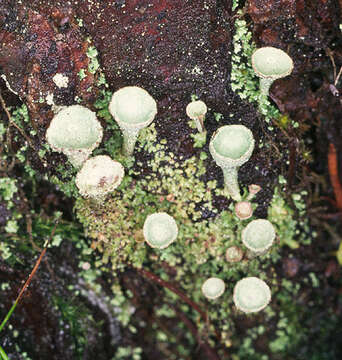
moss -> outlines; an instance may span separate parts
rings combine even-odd
[[[295,206],[299,211],[298,215],[289,205],[285,200],[284,194],[281,193],[280,187],[276,187],[274,193],[272,201],[268,210],[268,219],[275,225],[280,243],[281,246],[286,245],[293,249],[299,248],[300,244],[307,245],[311,243],[311,235],[309,235],[309,224],[306,215],[306,206],[302,198],[303,194],[292,194]],[[283,182],[285,181],[282,177],[279,182]]]
[[[92,74],[95,74],[100,67],[99,61],[98,61],[97,57],[98,53],[96,48],[94,46],[90,46],[86,52],[87,56],[90,60],[88,67],[88,71]]]
[[[13,206],[13,202],[12,202],[14,194],[18,191],[17,185],[16,184],[16,180],[8,177],[4,177],[0,179],[0,200],[5,200],[8,204],[8,208],[14,207]]]
[[[117,350],[115,355],[113,359],[114,360],[130,359],[135,360],[141,360],[142,353],[142,349],[139,347],[127,347],[119,346]]]
[[[72,341],[71,346],[75,359],[82,359],[84,355],[88,345],[88,329],[90,324],[95,325],[95,322],[89,310],[84,304],[80,304],[80,302],[75,298],[64,299],[63,297],[54,295],[52,298],[52,301],[54,305],[58,310],[60,314],[60,326],[64,325],[69,331],[71,336]]]
[[[195,134],[194,134],[189,135],[194,139],[194,143],[193,147],[196,148],[201,148],[205,145],[206,141],[206,132],[199,132]]]

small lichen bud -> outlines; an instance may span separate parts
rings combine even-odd
[[[243,253],[242,249],[236,246],[231,246],[226,250],[225,257],[228,262],[233,263],[241,261],[243,257]]]
[[[236,216],[241,220],[245,220],[249,218],[253,215],[253,209],[251,203],[248,201],[242,201],[236,203],[234,208]]]
[[[261,189],[261,186],[260,186],[256,184],[252,184],[248,186],[249,193],[246,199],[247,201],[251,201],[255,196]]]
[[[205,103],[201,100],[197,100],[189,103],[186,108],[186,112],[188,116],[189,117],[193,120],[195,121],[198,131],[201,132],[205,131],[204,125],[205,115],[207,111],[207,107]]]

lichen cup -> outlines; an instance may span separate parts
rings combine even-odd
[[[280,49],[272,47],[263,47],[256,50],[252,55],[252,65],[253,69],[256,74],[260,79],[260,87],[262,95],[268,96],[270,87],[275,80],[285,77],[291,74],[293,67],[293,62],[291,58],[287,53]]]
[[[252,221],[243,229],[242,234],[242,241],[245,246],[250,250],[252,254],[257,255],[261,255],[265,253],[272,245],[274,241],[276,234],[274,227],[271,222],[265,219],[257,219]]]
[[[186,108],[186,113],[188,117],[195,121],[196,126],[198,131],[200,132],[204,132],[205,130],[204,125],[205,115],[207,111],[207,107],[205,103],[200,100],[196,100],[198,101],[193,101],[188,104]]]
[[[241,201],[241,196],[238,181],[238,170],[241,165],[248,161],[254,149],[254,138],[252,132],[246,127],[242,125],[226,125],[217,130],[212,137],[209,146],[209,150],[217,165],[221,167],[224,177],[225,186],[229,195],[236,201]]]
[[[233,300],[236,307],[240,310],[246,313],[258,312],[264,309],[269,303],[271,299],[271,292],[269,286],[262,280],[256,277],[246,277],[237,282],[234,288]]]
[[[120,184],[124,176],[124,167],[118,162],[105,155],[100,155],[91,158],[86,161],[81,169],[76,176],[76,185],[81,195],[86,198],[91,198],[97,203],[102,203],[108,194],[116,189]]]
[[[80,168],[82,165],[88,158],[92,152],[101,142],[103,134],[103,129],[94,112],[83,106],[79,105],[73,105],[64,108],[54,116],[47,130],[46,135],[47,142],[54,151],[64,153],[75,168]]]
[[[153,248],[163,249],[167,247],[176,240],[178,233],[178,228],[176,223],[173,217],[163,212],[150,214],[146,219],[143,228],[143,232],[145,240],[148,245]]]
[[[209,299],[212,300],[216,299],[222,295],[224,293],[225,289],[225,284],[223,280],[219,278],[213,277],[211,277],[206,280],[203,284],[201,289],[204,296]]]
[[[157,106],[156,102],[150,94],[145,90],[136,86],[128,86],[115,91],[109,105],[109,110],[121,129],[123,134],[123,154],[130,157],[133,153],[137,138],[140,130],[151,124],[157,112]]]

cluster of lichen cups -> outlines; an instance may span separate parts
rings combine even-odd
[[[262,280],[256,277],[246,277],[237,282],[233,291],[233,301],[237,309],[247,313],[258,312],[265,308],[271,300],[271,292],[269,286]],[[273,226],[268,220],[258,219],[250,222],[242,231],[242,241],[252,255],[256,256],[264,254],[271,246],[275,237],[275,231]],[[202,286],[202,292],[205,297],[211,300],[215,300],[224,293],[225,287],[223,280],[215,277],[211,277],[204,282]],[[243,257],[243,251],[238,246],[232,246],[227,249],[226,254],[226,260],[232,263],[241,261]]]
[[[237,282],[234,288],[233,295],[233,300],[236,307],[245,313],[249,313],[261,311],[263,309],[267,306],[271,299],[271,292],[269,286],[262,280],[256,277],[246,277]],[[214,300],[221,296],[225,290],[225,283],[220,279],[215,277],[211,277],[204,282],[202,286],[202,292],[207,299]]]
[[[88,159],[94,149],[100,144],[103,134],[103,129],[94,112],[81,105],[72,105],[61,109],[53,118],[46,133],[46,138],[48,143],[54,151],[64,153],[75,168],[80,169],[76,177],[76,184],[81,195],[92,199],[98,203],[103,202],[107,194],[113,191],[122,181],[124,174],[124,169],[121,164],[107,156],[98,156]],[[156,102],[144,89],[134,86],[129,86],[118,90],[113,94],[109,109],[122,131],[124,139],[123,144],[123,153],[127,156],[132,155],[139,131],[150,124],[153,120],[157,112]]]
[[[108,194],[119,186],[124,176],[124,168],[120,163],[105,155],[101,155],[89,158],[92,151],[98,146],[102,139],[103,130],[94,113],[85,107],[78,105],[73,105],[63,109],[55,115],[47,131],[46,138],[53,150],[64,153],[75,167],[80,169],[76,176],[76,185],[81,195],[86,198],[90,198],[101,205]],[[214,134],[209,145],[209,150],[217,165],[222,168],[227,193],[235,202],[235,214],[241,221],[250,218],[254,212],[250,201],[261,188],[257,185],[250,185],[248,198],[242,200],[238,183],[238,168],[249,160],[254,148],[254,140],[252,132],[243,125],[227,125],[218,129]],[[131,85],[118,90],[113,95],[109,106],[109,110],[123,132],[123,153],[127,156],[132,156],[139,131],[149,125],[153,120],[157,112],[157,106],[155,101],[146,90]],[[163,212],[147,215],[143,229],[145,241],[150,247],[163,250],[176,240],[178,233],[178,228],[174,219],[169,215]],[[234,304],[241,310],[247,312],[259,311],[267,305],[270,300],[270,291],[267,285],[262,280],[255,278],[244,278],[237,283],[234,290]],[[242,241],[252,254],[259,255],[263,253],[271,246],[275,236],[275,232],[271,223],[266,220],[258,219],[249,223],[242,232]],[[212,300],[216,299],[222,295],[225,289],[224,281],[216,277],[211,277],[202,284],[202,291],[205,297]],[[189,117],[195,120],[198,131],[203,132],[205,115],[207,108],[203,101],[194,101],[187,106],[186,112]],[[227,248],[226,257],[227,261],[235,262],[241,260],[243,256],[241,249],[236,247]]]
[[[239,167],[249,160],[254,149],[254,138],[252,132],[246,127],[242,125],[227,125],[218,129],[212,137],[209,146],[209,150],[217,165],[222,168],[226,192],[233,200],[237,201],[234,208],[236,216],[241,220],[249,219],[253,214],[253,209],[251,201],[254,197],[261,189],[259,185],[253,184],[249,186],[249,194],[245,200],[242,199],[238,182],[238,173]],[[249,277],[241,280],[235,285],[233,299],[236,307],[246,313],[259,311],[266,307],[271,298],[271,293],[269,287],[263,280],[253,277]],[[275,237],[274,227],[268,220],[258,219],[251,222],[245,227],[242,233],[242,242],[248,248],[248,258],[263,254],[269,249],[273,242]],[[215,299],[222,295],[224,291],[224,283],[221,278],[211,277],[204,282],[202,288],[202,292],[204,296],[211,300]],[[243,253],[241,249],[237,247],[231,247],[227,249],[226,256],[227,261],[232,262],[240,261],[243,257]]]
[[[246,277],[237,282],[234,288],[233,295],[233,300],[236,308],[246,313],[258,312],[267,306],[271,299],[271,292],[269,286],[262,280],[256,277]],[[273,226],[268,220],[262,219],[257,219],[250,222],[242,231],[242,242],[248,250],[247,258],[258,256],[264,254],[271,246],[275,238],[275,231]],[[202,292],[205,297],[211,300],[215,300],[224,293],[225,287],[223,280],[215,277],[211,277],[204,282],[202,286]],[[236,246],[230,246],[226,252],[226,260],[232,263],[241,261],[244,255],[242,249]]]

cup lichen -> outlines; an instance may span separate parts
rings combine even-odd
[[[109,110],[121,129],[123,134],[123,154],[130,157],[133,153],[137,138],[140,130],[151,124],[157,112],[157,106],[156,102],[150,94],[145,90],[136,86],[128,86],[115,91],[109,105]]]
[[[160,212],[151,214],[146,218],[143,229],[144,237],[147,244],[153,248],[163,249],[169,246],[177,238],[178,232],[178,228],[176,223],[173,217],[164,212]]]
[[[223,294],[225,290],[225,284],[223,280],[219,278],[213,277],[206,279],[201,288],[203,295],[207,298],[211,300],[215,300]]]
[[[256,74],[260,79],[260,90],[263,95],[268,96],[270,87],[275,80],[285,77],[291,74],[293,67],[293,62],[291,58],[287,53],[280,49],[272,47],[263,47],[256,50],[252,55],[252,65],[253,69]]]
[[[204,132],[205,130],[204,125],[205,115],[207,111],[207,107],[205,103],[204,102],[200,100],[196,100],[189,103],[186,108],[186,113],[188,117],[195,121],[196,126],[198,131],[200,132]]]
[[[240,310],[246,313],[258,312],[264,309],[269,303],[271,299],[271,292],[269,286],[262,280],[256,277],[247,277],[242,279],[237,282],[234,288],[234,292],[233,299],[235,306]]]
[[[82,165],[88,158],[92,152],[101,142],[103,134],[103,129],[94,112],[83,106],[79,105],[74,105],[63,108],[53,118],[46,132],[46,138],[48,143],[54,151],[64,153],[75,168],[80,168]]]
[[[257,219],[252,221],[243,229],[242,234],[242,241],[245,246],[253,253],[257,255],[263,253],[269,249],[272,245],[274,241],[276,235],[274,227],[271,222],[265,219]]]
[[[252,132],[246,127],[242,125],[225,125],[227,126],[220,127],[214,134],[211,139],[209,146],[209,150],[217,165],[221,167],[224,177],[225,187],[228,193],[234,200],[239,201],[241,200],[241,196],[238,181],[238,170],[241,165],[248,161],[254,149],[254,138]]]

